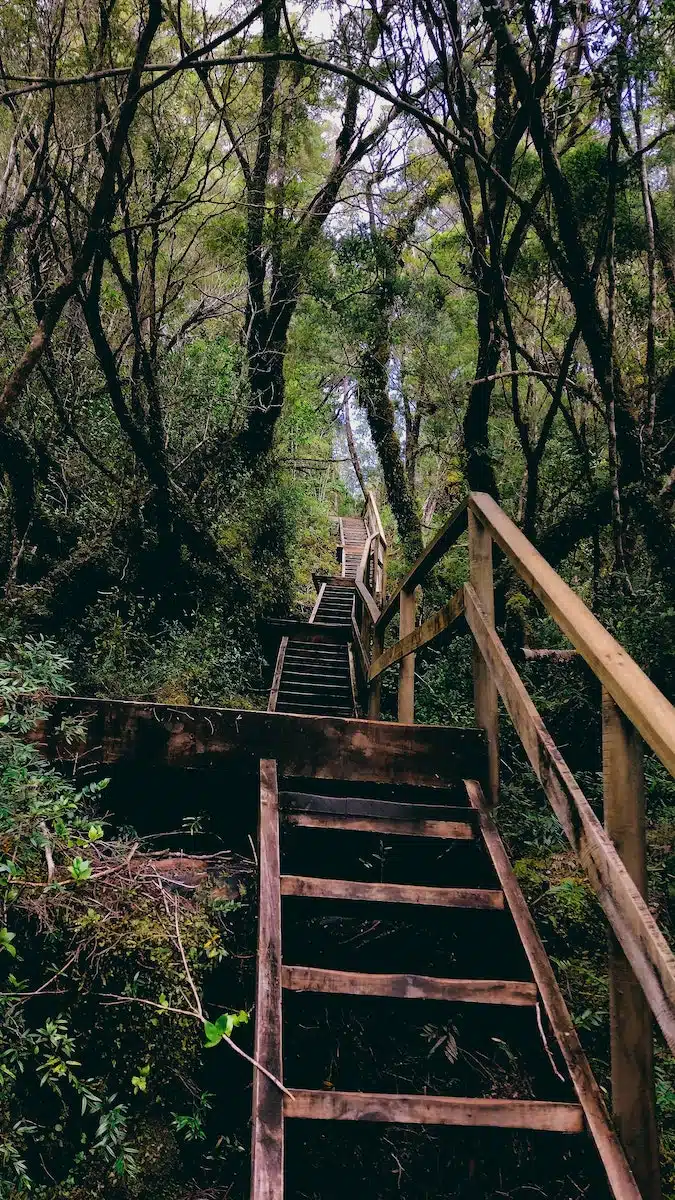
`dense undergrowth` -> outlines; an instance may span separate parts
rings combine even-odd
[[[255,879],[252,862],[212,843],[208,854],[193,851],[198,826],[194,822],[166,839],[118,829],[105,816],[105,777],[76,786],[25,740],[43,714],[42,696],[71,689],[65,659],[45,639],[3,643],[0,670],[3,736],[0,740],[0,1196],[5,1200],[29,1194],[43,1200],[82,1200],[86,1197],[146,1198],[190,1196],[193,1176],[219,1186],[244,1151],[234,1131],[213,1120],[214,1082],[229,1074],[236,1089],[246,1091],[232,1066],[231,1035],[248,1022],[249,985],[242,988],[242,969],[231,949],[249,943]],[[82,734],[76,717],[59,731],[65,749]]]

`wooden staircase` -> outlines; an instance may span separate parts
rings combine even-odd
[[[372,778],[336,779],[279,778],[275,760],[261,761],[260,804],[260,913],[255,1058],[267,1072],[257,1071],[254,1082],[252,1200],[280,1200],[284,1195],[285,1125],[297,1121],[354,1122],[512,1130],[593,1140],[601,1169],[592,1195],[638,1200],[641,1194],[612,1124],[482,790],[492,784],[489,734],[483,754],[473,765],[474,779],[464,778],[457,753],[458,776],[449,788],[385,782],[374,754]],[[419,1094],[406,1091],[403,1080],[387,1091],[367,1087],[367,1073],[353,1058],[335,1059],[329,1081],[322,1045],[289,1035],[286,1062],[282,1050],[288,1033],[304,1025],[296,1003],[313,997],[350,997],[357,1014],[364,1004],[397,1001],[439,1005],[448,1020],[457,1007],[472,1006],[481,1054],[488,1058],[503,1013],[519,1011],[523,1053],[538,1052],[540,1061],[527,1094],[494,1095],[490,1086],[470,1092],[427,1083]],[[351,647],[287,637],[282,643],[270,705],[278,711],[346,716],[355,713],[354,671],[350,664]],[[350,626],[358,596],[356,583],[365,581],[364,552],[369,534],[362,521],[341,521],[343,576],[322,582],[310,625]],[[373,923],[402,922],[412,932],[393,960],[370,948],[367,966],[349,959],[339,928],[356,910],[368,914]],[[456,925],[459,949],[470,950],[471,973],[449,972],[453,954],[436,969],[424,969],[421,953]],[[448,729],[444,750],[446,766],[463,731]],[[283,1021],[288,1007],[295,1017],[291,1027]],[[379,878],[373,879],[373,864],[379,864]],[[405,1026],[406,1012],[395,1019]]]
[[[281,642],[269,704],[268,711],[335,716],[357,716],[355,672],[351,646],[345,641],[320,641],[321,635],[333,630],[350,631],[354,611],[357,574],[368,538],[368,531],[363,518],[342,518],[340,522],[342,575],[323,579],[320,584],[316,603],[310,617],[306,633],[284,637]],[[308,626],[316,626],[315,632]]]

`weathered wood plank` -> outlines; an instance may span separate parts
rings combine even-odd
[[[644,1200],[661,1200],[659,1149],[653,1066],[653,1026],[651,1012],[641,987],[616,939],[611,934],[609,953],[610,1024],[612,1110],[618,1131]],[[625,867],[642,896],[646,896],[647,884],[644,770],[641,738],[609,694],[603,689],[602,706],[603,795],[605,827]]]
[[[326,589],[326,585],[324,582],[320,588],[313,608],[309,618],[309,623],[314,623],[319,607],[324,597]]]
[[[257,1061],[281,1081],[283,1072],[281,988],[281,922],[279,820],[276,762],[262,759],[260,765],[259,888],[259,903],[255,1041],[254,1055]],[[284,1137],[283,1122],[283,1093],[268,1077],[255,1069],[253,1084],[252,1119],[252,1177],[251,1200],[283,1200]]]
[[[420,625],[392,646],[384,650],[373,662],[369,672],[369,680],[374,681],[385,669],[428,644],[449,628],[462,616],[464,609],[464,590],[460,587],[450,601]]]
[[[466,529],[467,519],[467,501],[463,501],[428,545],[389,600],[378,620],[378,631],[383,632],[398,610],[399,594],[402,589],[414,589],[417,584],[422,583],[430,571],[440,560]]]
[[[288,824],[300,827],[341,831],[366,832],[386,836],[394,835],[455,840],[472,840],[475,836],[473,827],[467,822],[436,820],[394,820],[377,817],[343,816],[318,813],[289,813],[285,819]]]
[[[363,582],[357,578],[355,585],[356,590],[363,601],[374,624],[379,619],[380,613],[379,607]]]
[[[492,803],[497,804],[499,789],[499,724],[497,687],[475,638],[472,649],[473,658],[474,704],[477,724],[485,730],[488,747],[489,796]],[[494,628],[495,618],[492,556],[493,552],[492,538],[470,508],[468,518],[470,574],[471,584],[489,624]]]
[[[640,1200],[640,1194],[619,1141],[613,1129],[599,1088],[586,1058],[551,965],[479,785],[473,781],[466,781],[470,801],[479,815],[482,833],[513,918],[540,994],[589,1128],[604,1166],[616,1200]]]
[[[371,531],[378,534],[386,550],[387,542],[375,496],[372,489],[368,489],[364,514],[364,519],[367,519],[370,513],[374,527]]]
[[[330,796],[284,789],[280,794],[282,807],[297,812],[383,819],[398,822],[402,820],[417,824],[420,820],[431,821],[450,821],[470,824],[476,818],[470,806],[466,808],[448,804],[428,804],[415,799],[411,802],[385,799],[351,796]],[[441,789],[441,796],[446,795],[445,791]]]
[[[544,725],[501,641],[488,622],[470,585],[466,585],[466,613],[468,622],[485,658],[529,760],[569,841],[577,853],[613,929],[640,983],[671,1050],[675,1051],[675,957],[611,842]]]
[[[274,675],[268,703],[268,712],[275,712],[284,665],[284,661],[289,638],[282,637],[276,661]]]
[[[358,701],[358,694],[354,656],[352,645],[348,646],[348,654],[349,674],[351,698],[352,710],[352,715],[357,718],[359,714]]]
[[[382,685],[381,672],[378,676],[372,679],[369,684],[368,697],[368,718],[371,720],[379,720],[381,715],[381,689]],[[373,628],[372,649],[372,657],[373,661],[377,661],[381,656],[383,650],[384,640],[384,631],[378,631],[377,626]]]
[[[353,644],[356,649],[355,657],[355,665],[358,665],[358,677],[361,681],[362,687],[361,698],[363,698],[367,684],[369,667],[369,660],[354,613],[352,612],[351,620],[353,639]],[[359,695],[358,688],[354,694]]]
[[[495,1099],[480,1099],[394,1094],[355,1093],[291,1089],[293,1099],[285,1098],[284,1109],[286,1118],[330,1120],[346,1120],[412,1124],[429,1124],[538,1130],[577,1135],[583,1131],[583,1114],[579,1105],[527,1100]]]
[[[671,773],[675,775],[675,708],[649,679],[622,647],[601,624],[581,600],[537,551],[491,497],[483,493],[472,493],[469,501],[471,508],[480,518],[523,579],[534,592],[571,642],[580,652],[609,693]]]
[[[430,999],[450,1002],[488,1004],[512,1006],[536,1006],[537,991],[535,983],[523,981],[440,978],[414,974],[380,974],[342,971],[302,966],[282,966],[282,987],[289,990],[318,992],[333,994],[348,994],[407,999]]]
[[[400,659],[399,666],[398,695],[398,721],[411,725],[414,721],[415,654],[411,654]],[[413,591],[401,590],[400,595],[400,632],[402,640],[410,635],[415,631],[416,605]]]
[[[433,726],[407,727],[388,722],[372,722],[348,718],[285,714],[221,708],[153,704],[85,698],[60,697],[49,703],[53,718],[41,726],[34,739],[52,757],[89,753],[89,759],[109,763],[142,759],[147,765],[207,766],[221,764],[231,755],[240,755],[255,765],[262,755],[277,759],[280,773],[288,776],[442,786],[476,773],[476,765],[484,762],[484,740],[480,731]],[[89,716],[86,742],[73,747],[61,746],[57,732],[62,716],[70,714]]]
[[[368,902],[373,903],[399,903],[424,906],[500,910],[504,907],[503,895],[500,890],[471,888],[443,888],[415,885],[384,883],[369,883],[358,881],[294,875],[281,875],[281,896]]]

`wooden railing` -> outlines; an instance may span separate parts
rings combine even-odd
[[[675,957],[645,903],[646,883],[645,813],[642,740],[653,750],[671,774],[675,776],[675,709],[489,495],[473,492],[435,537],[372,622],[369,679],[369,717],[379,717],[381,675],[389,666],[399,663],[398,721],[410,723],[414,720],[414,652],[460,625],[463,616],[473,637],[473,672],[476,719],[487,735],[489,791],[493,805],[499,794],[499,696],[510,716],[532,768],[581,863],[611,926],[609,963],[612,1102],[616,1125],[645,1199],[658,1200],[660,1191],[654,1095],[652,1013],[671,1050],[675,1052]],[[604,829],[547,730],[495,628],[492,555],[495,542],[594,673],[602,686],[602,746],[604,793]],[[469,580],[443,607],[417,627],[415,589],[468,528]],[[399,639],[384,650],[384,632],[398,610],[400,616]],[[368,655],[369,639],[362,633],[364,655]]]
[[[374,494],[369,490],[363,513],[363,518],[368,535],[357,571],[355,585],[356,591],[352,618],[357,686],[362,707],[367,706],[369,689],[370,649],[375,624],[379,620],[386,587],[386,568],[387,542]]]

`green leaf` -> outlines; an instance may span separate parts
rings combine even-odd
[[[206,1039],[206,1046],[210,1048],[216,1045],[225,1037],[229,1038],[235,1027],[248,1022],[248,1013],[241,1009],[238,1013],[225,1013],[218,1017],[215,1023],[206,1021],[204,1028]]]
[[[16,957],[17,953],[16,949],[12,944],[16,935],[8,930],[7,928],[2,928],[0,931],[0,950],[6,950],[12,957]]]
[[[92,867],[89,861],[76,856],[73,860],[69,868],[71,876],[77,881],[84,881],[90,878],[92,874]]]
[[[206,1040],[205,1044],[207,1048],[211,1048],[217,1045],[222,1039],[223,1033],[216,1024],[206,1021],[204,1025],[204,1031]]]

